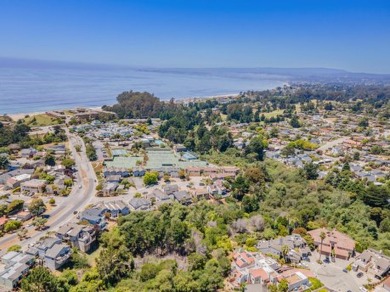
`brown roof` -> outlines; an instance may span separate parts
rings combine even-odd
[[[259,278],[259,277],[264,280],[268,279],[268,275],[266,271],[265,270],[261,268],[256,268],[258,269],[254,269],[250,270],[250,274],[255,278]]]
[[[4,225],[8,220],[6,217],[0,217],[0,225]]]
[[[339,248],[349,250],[353,250],[355,247],[355,241],[345,234],[340,232],[336,230],[335,229],[331,231],[326,229],[327,228],[320,228],[307,232],[313,237],[314,241],[318,244],[321,243],[320,233],[323,232],[327,235],[323,241],[324,246],[325,245],[329,245],[329,246],[333,244]]]

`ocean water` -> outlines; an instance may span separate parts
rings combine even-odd
[[[203,70],[189,69],[165,70],[161,69],[119,68],[73,68],[56,66],[40,67],[19,65],[15,66],[8,65],[4,66],[0,66],[0,114],[24,113],[57,109],[64,109],[78,107],[91,107],[114,104],[119,93],[129,90],[138,91],[148,91],[153,93],[161,99],[199,97],[239,93],[240,91],[269,89],[283,85],[286,81],[284,76],[261,74],[233,69]]]

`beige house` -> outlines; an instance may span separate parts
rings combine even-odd
[[[45,189],[46,183],[46,181],[44,180],[36,179],[32,179],[32,180],[21,183],[21,190],[22,192],[35,193],[43,193]]]

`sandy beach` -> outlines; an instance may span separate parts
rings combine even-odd
[[[33,112],[25,113],[21,113],[7,114],[12,120],[17,121],[21,119],[25,118],[26,115],[33,116],[47,113],[51,111],[49,110],[47,111]],[[89,110],[97,111],[101,111],[102,110],[101,107],[82,107]],[[76,110],[76,108],[70,108],[66,109],[61,109],[51,110],[52,111],[60,112],[65,111]],[[80,108],[79,106],[78,108]]]
[[[29,113],[22,113],[10,114],[6,115],[13,119],[15,121],[25,118],[26,115],[32,116],[46,113],[44,112],[33,112]]]

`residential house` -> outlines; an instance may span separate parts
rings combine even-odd
[[[202,168],[198,167],[190,167],[186,168],[186,173],[190,176],[201,176],[201,174]]]
[[[262,288],[266,288],[268,284],[276,284],[278,280],[278,275],[279,275],[276,271],[281,267],[274,259],[267,257],[260,253],[239,250],[233,253],[233,260],[231,266],[231,275],[228,280],[229,285],[233,289],[237,289],[243,284],[259,284]]]
[[[190,194],[186,191],[177,191],[173,193],[174,199],[180,203],[184,205],[188,205],[192,203],[192,198]]]
[[[218,168],[210,167],[207,167],[203,168],[203,175],[205,176],[209,176],[218,174],[220,171],[220,169]]]
[[[180,144],[178,144],[174,146],[174,150],[176,153],[185,152],[187,151],[187,149],[184,145]]]
[[[173,193],[179,191],[179,189],[178,185],[171,185],[169,184],[165,186],[164,185],[163,189],[166,195],[173,195]]]
[[[293,269],[292,270],[288,270],[281,273],[280,277],[288,282],[288,291],[296,291],[299,289],[303,290],[309,288],[311,284],[310,283],[309,278],[305,275],[303,270]]]
[[[336,157],[342,156],[344,155],[344,151],[342,147],[340,146],[335,146],[331,149],[330,153],[332,153],[330,154]]]
[[[387,276],[390,272],[390,257],[386,256],[382,252],[371,249],[363,251],[363,253],[356,257],[356,259],[352,266],[352,270],[356,271],[360,270],[366,272],[370,272],[375,275],[375,277],[381,279]]]
[[[134,168],[133,168],[132,172],[134,177],[143,177],[145,175],[146,171],[146,170],[141,167],[136,167]]]
[[[23,174],[27,174],[31,175],[34,173],[34,169],[17,169],[10,171],[0,175],[0,184],[5,184],[9,178],[10,178]]]
[[[18,220],[19,220],[23,222],[28,220],[32,218],[32,214],[28,211],[21,211],[16,214],[17,221]]]
[[[228,174],[234,175],[235,176],[239,173],[240,169],[237,167],[223,167],[222,169],[223,173]]]
[[[22,149],[20,152],[21,157],[26,158],[33,158],[33,157],[38,151],[35,149],[31,147],[27,149]]]
[[[110,182],[106,184],[103,187],[103,195],[106,196],[110,196],[114,194],[114,193],[117,189],[119,185],[119,183],[115,182]]]
[[[37,179],[31,179],[33,180],[26,181],[22,183],[21,184],[21,192],[24,192],[32,194],[39,193],[43,193],[46,185],[46,181],[45,180]]]
[[[191,152],[187,152],[183,154],[182,157],[184,159],[189,161],[192,160],[197,160],[198,158],[198,157],[195,153]]]
[[[105,210],[104,210],[100,208],[96,207],[94,208],[87,209],[80,213],[79,219],[82,221],[86,221],[93,225],[97,226],[100,230],[104,229],[107,223],[106,223],[104,215],[105,215]]]
[[[105,181],[108,183],[119,183],[121,180],[121,175],[117,175],[119,174],[115,175],[110,175],[105,178]]]
[[[123,215],[128,215],[130,212],[129,206],[124,202],[121,200],[116,200],[114,201],[107,201],[101,202],[96,206],[99,208],[103,210],[105,214],[109,214],[112,219],[118,218],[119,216]]]
[[[173,196],[169,196],[164,192],[162,190],[155,188],[152,193],[147,197],[150,199],[154,199],[156,203],[160,204],[165,203],[170,201]]]
[[[10,189],[13,189],[19,187],[21,184],[22,183],[27,181],[30,180],[31,176],[30,174],[22,174],[9,178],[6,182],[6,187]]]
[[[97,231],[95,227],[91,225],[80,225],[73,223],[68,223],[68,224],[61,226],[57,232],[56,236],[63,241],[70,244],[73,247],[75,247],[84,252],[88,252],[91,248],[93,244],[96,240]]]
[[[120,175],[122,177],[129,177],[130,175],[130,173],[128,169],[124,168],[117,168],[112,167],[108,168],[107,167],[103,169],[103,173],[104,177],[107,177],[111,175]]]
[[[223,197],[227,195],[227,189],[224,184],[224,181],[220,179],[215,181],[210,185],[206,187],[210,195],[217,199]]]
[[[198,199],[203,198],[208,199],[209,197],[209,192],[207,188],[198,188],[192,191],[192,193],[193,197]]]
[[[57,144],[59,145],[54,145],[48,148],[47,150],[52,151],[53,151],[55,155],[59,156],[61,155],[65,155],[66,153],[66,148],[64,144]]]
[[[312,237],[314,241],[315,246],[318,247],[319,252],[328,257],[334,257],[346,260],[355,254],[355,241],[345,234],[340,232],[336,230],[328,230],[324,228],[320,228],[318,229],[312,230],[308,232]],[[323,232],[325,235],[325,239],[322,241],[320,236]]]
[[[34,265],[35,261],[34,255],[33,256],[19,252],[12,251],[7,253],[1,257],[1,261],[0,268],[1,269],[0,276],[0,291],[13,291],[18,285],[24,276],[25,277],[27,275],[30,269]]]
[[[133,211],[138,211],[143,210],[141,211],[150,210],[151,206],[151,201],[145,198],[134,198],[129,201],[130,209]]]
[[[63,244],[59,238],[48,237],[37,243],[31,248],[26,253],[33,255],[38,255],[42,260],[45,266],[52,270],[56,270],[63,266],[70,258],[71,254],[71,250],[69,246],[65,244]]]
[[[275,256],[280,257],[284,256],[290,261],[294,263],[299,263],[302,258],[306,258],[310,255],[310,250],[307,246],[305,240],[301,236],[297,234],[293,234],[293,235],[282,237],[276,239],[270,240],[262,240],[258,242],[257,246],[258,250],[265,254],[271,254]],[[284,245],[288,247],[288,253],[285,255],[283,255],[283,249]]]

